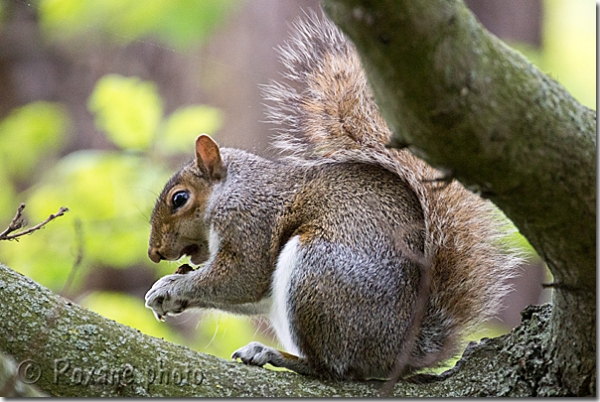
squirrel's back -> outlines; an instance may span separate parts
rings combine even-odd
[[[391,137],[391,132],[378,110],[355,48],[334,24],[311,13],[307,22],[295,22],[295,36],[280,50],[286,69],[284,77],[294,85],[274,82],[265,87],[265,98],[268,102],[268,121],[281,126],[274,144],[287,159],[299,164],[316,164],[334,162],[361,162],[378,165],[399,176],[415,194],[423,211],[425,230],[424,258],[429,266],[429,297],[410,361],[411,368],[430,366],[455,354],[464,334],[478,324],[496,313],[501,306],[501,299],[510,290],[506,280],[514,275],[515,269],[521,261],[517,253],[501,244],[501,238],[507,234],[500,230],[501,214],[491,203],[468,191],[457,182],[443,183],[434,182],[443,175],[406,150],[398,150],[385,148]]]

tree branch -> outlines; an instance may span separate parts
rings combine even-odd
[[[484,29],[461,1],[441,0],[416,1],[406,0],[324,0],[325,11],[344,31],[356,45],[380,109],[394,134],[393,146],[409,145],[411,150],[434,166],[450,170],[465,186],[486,195],[512,220],[548,265],[558,285],[554,285],[551,336],[546,347],[554,353],[555,363],[551,368],[561,372],[560,377],[575,395],[590,386],[591,376],[595,378],[596,188],[596,121],[595,112],[580,104],[559,84],[541,72],[520,55]],[[575,355],[577,364],[571,362]]]
[[[12,356],[19,363],[29,360],[31,374],[27,378],[43,391],[55,396],[203,396],[209,397],[238,396],[378,396],[384,382],[322,382],[290,372],[278,372],[234,362],[195,352],[187,348],[149,336],[100,316],[79,306],[0,264],[0,306],[11,306],[0,310],[0,350]],[[442,376],[441,380],[426,384],[410,384],[399,382],[391,391],[390,396],[531,396],[552,393],[564,396],[565,391],[548,373],[549,357],[539,347],[540,339],[547,335],[550,306],[532,308],[525,313],[523,324],[510,334],[499,338],[482,340],[478,345],[470,345],[458,368]],[[39,378],[34,378],[35,369],[39,369]]]
[[[22,213],[25,208],[25,204],[21,203],[17,210],[16,214],[8,226],[4,231],[0,233],[0,240],[13,240],[24,235],[33,233],[38,230],[51,221],[63,215],[69,209],[65,207],[61,207],[57,213],[50,215],[47,219],[32,227],[28,229],[18,233],[11,235],[11,233],[25,226],[25,222],[22,216]]]

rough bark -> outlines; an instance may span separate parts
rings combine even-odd
[[[290,372],[276,372],[229,361],[195,352],[187,348],[145,335],[136,330],[104,318],[75,304],[0,264],[0,319],[3,324],[0,333],[0,351],[10,355],[19,363],[29,361],[30,367],[21,377],[46,393],[56,396],[274,396],[282,397],[317,396],[378,396],[383,382],[322,382]],[[430,384],[396,384],[390,396],[521,396],[564,395],[569,392],[556,381],[551,369],[551,357],[543,346],[548,330],[550,305],[529,308],[523,314],[523,323],[509,334],[470,345],[457,367]],[[0,369],[0,384],[5,383],[7,374]]]
[[[516,225],[548,265],[554,276],[553,312],[548,335],[542,347],[552,355],[556,379],[575,395],[595,393],[596,285],[596,136],[596,117],[594,111],[578,103],[564,88],[484,29],[461,1],[438,0],[430,1],[391,0],[379,1],[357,0],[325,0],[325,10],[356,45],[381,110],[394,133],[393,146],[406,146],[434,166],[444,168],[465,185],[491,199]]]

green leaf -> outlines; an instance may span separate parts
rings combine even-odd
[[[175,153],[184,152],[189,153],[193,146],[193,142],[197,136],[204,133],[212,135],[221,127],[223,119],[222,113],[219,109],[203,105],[193,105],[176,110],[168,119],[165,124],[163,134],[158,140],[158,148],[166,152]]]
[[[95,114],[95,124],[97,128],[106,132],[108,138],[120,148],[127,149],[145,150],[150,146],[162,117],[163,109],[162,100],[159,96],[154,83],[149,81],[142,81],[136,77],[125,77],[118,75],[107,75],[98,81],[95,89],[90,98],[88,105],[90,111]]]
[[[39,162],[57,150],[62,144],[65,132],[70,122],[65,109],[57,103],[39,101],[14,109],[10,113],[0,124],[0,168],[13,178],[23,179],[30,175]]]

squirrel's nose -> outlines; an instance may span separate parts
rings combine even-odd
[[[164,258],[156,248],[152,248],[152,247],[148,249],[148,255],[151,261],[153,261],[154,263],[158,263]]]

